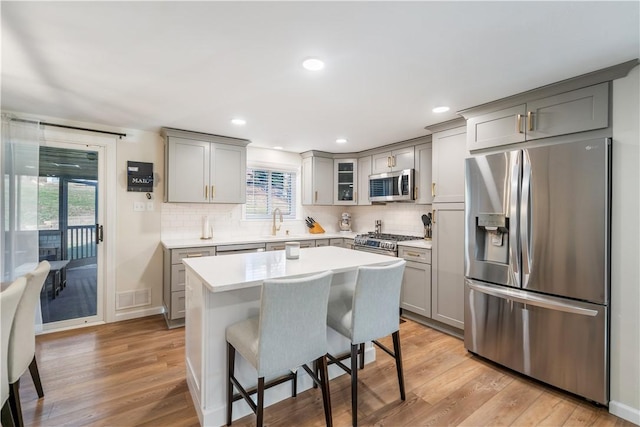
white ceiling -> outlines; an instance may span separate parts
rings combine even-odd
[[[278,145],[295,152],[315,149],[336,152],[356,151],[426,135],[425,126],[456,118],[456,111],[640,57],[640,2],[131,2],[2,2],[2,109],[126,129],[158,130],[163,126],[250,139],[255,146],[270,147]],[[301,60],[313,55],[327,62],[324,70],[315,74],[301,68]],[[431,112],[432,107],[448,104],[452,111],[440,115]],[[244,117],[248,124],[241,128],[229,123],[232,117]],[[346,145],[334,143],[339,136],[350,140]]]

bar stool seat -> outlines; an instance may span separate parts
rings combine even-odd
[[[327,325],[351,341],[351,352],[339,357],[328,355],[330,364],[336,364],[351,376],[352,406],[352,424],[357,427],[357,387],[358,353],[361,370],[364,366],[364,343],[371,341],[395,359],[401,399],[405,401],[405,394],[399,332],[399,307],[401,286],[406,260],[402,260],[387,266],[359,267],[355,284],[350,284],[332,287],[328,305]],[[375,340],[392,334],[394,350],[390,350]],[[349,368],[340,361],[350,357],[351,363]]]
[[[333,273],[329,271],[320,274],[296,279],[270,280],[265,281],[262,287],[260,315],[231,325],[226,330],[228,368],[227,373],[227,425],[231,425],[233,401],[244,399],[256,415],[256,426],[263,426],[264,392],[269,387],[292,380],[292,398],[296,395],[297,371],[291,371],[301,366],[322,389],[326,426],[332,426],[332,421],[326,358],[327,351],[326,324],[328,298]],[[246,390],[234,376],[236,351],[257,370],[258,382],[256,389]],[[312,370],[306,365],[311,361],[317,369]],[[266,383],[265,377],[279,376]],[[250,396],[257,393],[257,403]],[[234,387],[240,392],[234,395]],[[282,377],[282,372],[290,372]]]

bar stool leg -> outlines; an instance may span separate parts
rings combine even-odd
[[[29,370],[31,375],[39,398],[44,397],[44,393],[41,381],[37,364],[35,354],[33,359],[29,366]]]
[[[402,401],[406,400],[404,383],[403,374],[403,370],[401,352],[400,340],[399,335],[399,331],[397,331],[392,334],[396,364],[398,378],[401,398]]]
[[[232,422],[233,388],[233,384],[230,378],[234,375],[235,357],[235,348],[231,344],[227,343],[227,359],[228,363],[227,370],[227,426],[230,426]]]
[[[329,381],[327,365],[327,360],[326,355],[318,359],[314,363],[315,365],[317,361],[318,369],[320,373],[319,377],[322,385],[322,391],[323,403],[325,415],[325,422],[327,427],[332,427],[332,420],[331,407],[329,385]]]
[[[357,401],[358,397],[357,388],[357,382],[358,360],[358,344],[351,344],[351,375],[352,407],[352,423],[353,427],[357,427]]]
[[[264,377],[260,377],[258,380],[257,393],[257,412],[256,410],[257,421],[256,423],[257,427],[263,427],[264,399]]]

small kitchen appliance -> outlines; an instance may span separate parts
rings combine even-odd
[[[351,214],[346,212],[343,212],[341,216],[341,220],[339,223],[339,227],[341,232],[351,232]]]
[[[213,235],[213,231],[209,219],[210,218],[206,215],[202,217],[202,228],[201,239],[206,240],[212,239]]]

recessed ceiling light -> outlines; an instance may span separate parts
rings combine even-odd
[[[239,118],[235,118],[231,120],[231,123],[235,125],[241,126],[246,124],[246,120]]]
[[[448,111],[451,109],[447,106],[439,106],[434,108],[431,110],[435,113],[443,113]]]
[[[310,71],[318,71],[323,69],[325,65],[323,61],[317,58],[309,58],[305,60],[304,60],[302,64],[304,68]]]
[[[284,149],[283,148],[282,146],[274,146],[273,149],[280,150]]]
[[[344,138],[338,138],[337,140],[336,138],[336,143],[342,144],[347,142],[348,140]]]

